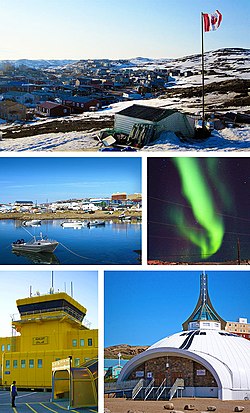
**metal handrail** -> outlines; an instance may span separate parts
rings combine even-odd
[[[144,399],[145,400],[147,399],[149,395],[152,391],[154,387],[153,386],[153,385],[155,381],[155,379],[153,378],[146,388],[145,390]]]
[[[104,384],[105,392],[108,391],[124,390],[128,389],[132,389],[138,384],[138,380],[131,380],[122,382],[118,383],[116,382],[110,383],[106,383]]]
[[[180,387],[184,388],[184,379],[179,378],[178,377],[175,381],[168,394],[169,394],[169,400],[173,400],[172,399],[174,395],[178,389]]]
[[[156,399],[158,400],[165,389],[166,387],[166,377],[162,382],[158,389],[157,388],[156,395]]]
[[[132,392],[132,399],[136,399],[135,398],[141,390],[143,388],[144,384],[144,379],[142,379],[144,378],[140,379],[136,386],[134,388]]]
[[[61,307],[54,307],[54,308],[32,311],[22,312],[21,315],[22,316],[32,315],[44,313],[49,312],[58,311],[64,311],[78,319],[80,319],[81,316],[76,312],[69,307],[65,306]]]

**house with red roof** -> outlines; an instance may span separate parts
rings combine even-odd
[[[71,108],[67,106],[60,104],[59,104],[55,102],[47,101],[37,105],[36,109],[36,113],[41,116],[48,117],[54,117],[67,116],[71,114]]]

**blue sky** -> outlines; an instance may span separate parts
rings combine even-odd
[[[1,325],[0,326],[0,337],[11,336],[11,315],[14,315],[15,319],[20,319],[16,305],[16,299],[29,297],[30,291],[30,286],[32,286],[32,293],[35,294],[37,290],[42,294],[48,293],[51,286],[51,271],[34,271],[29,269],[25,271],[0,271],[0,281],[1,285],[0,302]],[[73,298],[87,308],[86,318],[91,324],[90,328],[98,328],[98,275],[96,271],[54,271],[54,288],[55,292],[59,290],[64,292],[66,282],[66,292],[71,296],[71,280],[73,283]]]
[[[0,50],[0,59],[16,59],[20,58],[41,59],[58,59],[62,58],[75,59],[98,58],[127,58],[139,56],[150,57],[178,57],[190,54],[200,53],[200,12],[213,13],[217,8],[223,15],[223,23],[217,32],[205,34],[205,50],[217,49],[223,47],[249,47],[249,40],[248,23],[250,8],[250,0],[241,0],[237,2],[231,0],[104,0],[0,0],[1,21],[0,32],[1,43]]]
[[[4,203],[13,202],[17,200],[29,200],[36,202],[56,201],[61,199],[111,196],[112,193],[119,192],[125,192],[129,194],[141,192],[141,159],[136,157],[130,158],[125,157],[95,158],[91,157],[85,158],[76,157],[54,158],[50,157],[34,158],[16,158],[2,158],[0,165],[0,203]]]
[[[191,314],[197,302],[199,294],[200,271],[193,271],[133,271],[129,272],[115,271],[105,272],[105,346],[120,344],[141,345],[150,345],[167,336],[182,330],[182,324]],[[207,270],[208,277],[209,295],[215,309],[221,317],[227,321],[237,321],[239,317],[245,317],[250,321],[249,293],[250,289],[250,271],[213,271]]]

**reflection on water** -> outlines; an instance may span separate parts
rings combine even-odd
[[[42,224],[38,227],[22,227],[22,221],[8,220],[0,220],[0,264],[14,264],[18,265],[29,264],[56,264],[69,265],[74,264],[97,265],[116,264],[129,265],[140,264],[141,260],[140,253],[137,252],[141,250],[141,222],[122,222],[114,219],[105,221],[105,225],[101,226],[83,226],[79,228],[63,228],[60,224],[66,220],[42,220]],[[17,239],[24,239],[27,243],[33,236],[39,236],[40,233],[59,242],[59,244],[54,254],[46,253],[20,252],[12,254],[11,243]]]
[[[37,252],[19,251],[13,251],[11,252],[17,256],[21,256],[26,258],[32,264],[50,264],[57,265],[61,263],[54,253],[44,252]]]

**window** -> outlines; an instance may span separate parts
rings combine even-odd
[[[92,338],[91,338],[89,339],[88,340],[88,346],[92,346]]]
[[[43,360],[42,359],[38,359],[37,362],[37,366],[38,368],[42,368],[43,366]]]
[[[29,368],[34,368],[34,359],[30,359],[29,362]]]
[[[13,360],[13,368],[18,368],[18,361],[17,360]]]
[[[77,340],[75,339],[72,340],[72,345],[73,347],[77,347]]]
[[[26,360],[21,360],[21,368],[26,368]]]
[[[10,360],[6,360],[5,368],[6,367],[8,370],[10,367]]]
[[[85,343],[85,340],[84,339],[80,339],[80,347],[84,347]]]
[[[80,365],[80,358],[75,358],[74,361],[74,366],[77,367]]]
[[[10,351],[11,349],[11,345],[9,344],[7,344],[7,351]]]
[[[1,351],[4,351],[5,350],[5,346],[3,344],[1,347]]]

